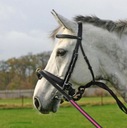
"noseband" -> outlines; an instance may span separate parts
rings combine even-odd
[[[78,32],[77,36],[64,34],[58,34],[57,33],[56,38],[61,38],[76,39],[77,41],[74,49],[73,52],[71,60],[66,73],[64,79],[62,79],[49,72],[45,70],[36,69],[38,70],[36,72],[39,80],[40,79],[43,77],[47,80],[58,90],[63,94],[65,99],[68,100],[69,97],[75,101],[81,99],[82,96],[86,88],[90,87],[91,86],[96,85],[108,91],[116,101],[120,109],[127,114],[127,109],[123,104],[117,97],[113,92],[112,90],[107,87],[104,83],[96,81],[94,75],[94,73],[87,57],[85,54],[85,52],[82,45],[82,24],[80,21],[78,24]],[[72,88],[72,84],[69,81],[74,69],[76,62],[78,58],[78,53],[80,47],[82,54],[90,72],[92,77],[92,81],[83,86],[81,86],[78,88],[78,92],[76,92],[76,90]],[[68,94],[66,93],[65,92],[65,91],[69,93]]]

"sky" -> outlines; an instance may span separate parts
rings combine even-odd
[[[127,0],[0,0],[0,61],[2,60],[6,60],[13,57],[18,57],[29,54],[29,53],[34,54],[52,50],[53,48],[53,44],[51,39],[49,39],[49,35],[53,29],[57,27],[57,23],[54,18],[51,14],[52,9],[53,9],[58,13],[69,19],[73,19],[74,16],[79,15],[95,15],[100,18],[103,19],[117,20],[122,19],[124,20],[127,19]]]

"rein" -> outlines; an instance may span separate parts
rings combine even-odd
[[[107,87],[104,83],[96,81],[94,75],[94,73],[87,57],[84,50],[81,42],[82,40],[82,24],[80,21],[78,24],[78,32],[77,36],[64,34],[58,34],[57,33],[56,38],[61,38],[76,39],[77,41],[77,42],[73,51],[72,57],[68,68],[66,73],[64,79],[62,79],[47,71],[38,69],[37,70],[36,72],[39,80],[40,79],[43,77],[51,83],[57,90],[63,94],[64,98],[68,101],[84,115],[92,124],[98,128],[101,128],[101,126],[91,117],[74,101],[80,100],[86,88],[89,88],[91,86],[96,85],[108,91],[116,101],[119,107],[123,112],[127,114],[127,109],[123,104],[117,97],[113,92],[112,90]],[[72,84],[70,83],[69,82],[70,78],[75,66],[78,56],[78,52],[79,48],[80,48],[85,61],[87,64],[90,71],[92,77],[92,81],[83,86],[81,86],[78,88],[78,92],[76,93],[75,89],[72,88]],[[57,97],[59,96],[54,96]]]
[[[43,77],[49,81],[58,91],[64,95],[64,96],[76,109],[85,117],[97,128],[101,128],[103,127],[99,125],[90,115],[86,112],[74,101],[72,97],[65,92],[61,86],[59,86],[59,84],[62,85],[60,84],[63,80],[59,78],[58,78],[56,75],[54,80],[54,75],[53,77],[49,77],[51,74],[48,72],[43,70],[43,71],[39,69],[37,69],[37,72],[36,70],[38,78],[41,79]],[[57,83],[55,80],[56,79],[58,79]],[[57,97],[57,96],[58,95],[54,96]]]

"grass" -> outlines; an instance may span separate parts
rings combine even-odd
[[[72,127],[79,128],[94,128],[94,126],[85,118],[77,111],[72,107],[61,107],[58,112],[59,113],[53,114],[55,113],[51,113],[48,115],[44,115],[40,114],[36,111],[35,110],[30,108],[20,109],[19,108],[15,109],[0,109],[0,128],[74,128]],[[116,105],[106,105],[102,106],[95,106],[83,107],[87,113],[89,113],[99,124],[103,126],[103,128],[127,128],[127,115],[120,111]]]
[[[21,99],[23,98],[19,99],[0,99],[0,108],[22,108],[26,107],[25,108],[34,106],[32,104],[32,99],[27,98]]]
[[[62,105],[57,113],[51,113],[47,115],[43,115],[38,113],[36,110],[31,107],[25,107],[25,105],[32,105],[32,103],[31,99],[24,99],[24,107],[20,107],[22,106],[21,100],[19,100],[15,99],[15,100],[5,100],[0,100],[0,104],[4,104],[3,105],[7,104],[11,105],[15,104],[15,107],[15,108],[9,107],[11,108],[1,108],[0,111],[0,128],[74,128],[72,127],[79,128],[94,128],[94,126],[85,118],[73,107],[69,107],[71,106],[67,103],[64,103],[64,105]],[[118,107],[117,105],[113,103],[115,101],[111,99],[113,98],[108,98],[104,99],[103,104],[107,104],[105,105],[100,105],[100,99],[98,98],[93,98],[87,98],[83,99],[78,103],[83,104],[83,102],[88,103],[82,108],[90,115],[104,128],[127,128],[127,115],[122,112]],[[96,101],[97,103],[94,102]],[[16,107],[17,106],[18,104],[18,107]],[[93,106],[92,104],[93,102]]]

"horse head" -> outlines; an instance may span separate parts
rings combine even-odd
[[[45,70],[63,79],[65,75],[69,64],[73,53],[74,48],[76,44],[76,40],[74,39],[58,39],[54,48],[52,52],[49,60],[45,68]],[[56,112],[59,106],[61,100],[63,96],[44,78],[38,80],[34,93],[33,99],[35,107],[42,113],[49,113],[50,111],[55,112]],[[79,84],[80,85],[84,84],[84,82],[90,81],[91,77],[87,68],[87,66],[84,62],[83,57],[80,53],[82,51],[79,51],[79,56],[77,62],[78,65],[75,66],[73,73],[70,80],[74,87],[77,88]],[[73,35],[77,35],[78,27],[77,23],[69,20],[60,15],[55,12],[53,12],[53,14],[60,26],[59,29],[55,30],[52,35],[53,36],[57,34],[64,34]],[[81,74],[86,77],[79,77],[79,74]],[[85,74],[88,73],[87,75]],[[57,99],[56,97],[57,94]]]
[[[125,70],[125,74],[122,68],[127,68],[124,60],[127,59],[125,55],[122,54],[127,52],[126,50],[122,51],[123,49],[121,45],[120,44],[123,40],[120,38],[118,30],[120,31],[122,30],[118,23],[114,23],[110,21],[100,20],[99,18],[93,17],[76,17],[75,21],[71,21],[53,11],[52,13],[57,21],[59,25],[59,27],[53,31],[52,36],[55,40],[56,44],[52,52],[49,60],[44,70],[45,70],[58,77],[62,79],[64,79],[65,76],[70,63],[77,40],[75,39],[62,38],[56,39],[55,38],[57,34],[78,36],[77,35],[78,31],[78,21],[83,22],[82,33],[82,46],[87,56],[95,74],[96,74],[95,79],[98,80],[108,80],[108,82],[112,83],[116,89],[118,89],[125,101],[127,101],[127,95],[126,91],[127,89],[126,85],[127,81],[126,78],[127,74]],[[38,109],[41,113],[46,114],[50,112],[55,112],[58,110],[60,102],[63,97],[61,93],[49,83],[46,79],[42,77],[37,83],[35,89],[33,97],[34,106]],[[75,65],[73,72],[69,80],[72,84],[73,88],[77,89],[78,87],[87,83],[91,81],[91,76],[88,65],[85,61],[84,63],[84,58],[82,55],[82,51],[79,47],[78,54],[78,58]],[[122,59],[119,57],[122,56]],[[124,24],[123,27],[125,26]]]

